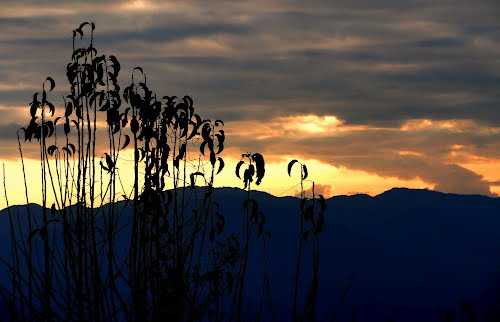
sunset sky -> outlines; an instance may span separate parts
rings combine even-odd
[[[151,85],[160,95],[193,95],[198,112],[208,117],[224,119],[227,137],[226,166],[218,185],[240,186],[234,175],[234,166],[242,152],[254,151],[263,153],[268,163],[266,176],[260,189],[278,195],[297,194],[297,178],[288,178],[285,164],[294,157],[305,161],[319,190],[327,196],[358,193],[377,194],[394,187],[429,188],[447,192],[494,195],[500,192],[500,18],[500,2],[496,0],[406,0],[208,1],[154,1],[150,0],[122,1],[3,0],[0,15],[0,162],[5,164],[9,202],[24,203],[21,167],[18,161],[16,130],[29,121],[27,104],[47,75],[57,81],[52,101],[62,104],[62,97],[69,89],[64,69],[71,56],[71,31],[83,21],[94,21],[96,25],[96,47],[105,54],[116,54],[122,65],[121,79],[125,84],[133,67],[140,65],[146,72]],[[39,179],[36,159],[26,161],[32,199],[36,202]],[[25,144],[28,157],[37,155],[30,152],[34,144]],[[126,178],[126,157],[120,174]],[[0,207],[5,206],[2,189]]]

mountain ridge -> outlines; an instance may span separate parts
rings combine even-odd
[[[425,195],[430,196],[434,196],[471,199],[475,198],[479,199],[500,200],[500,196],[492,196],[477,194],[463,194],[443,192],[430,189],[421,189],[402,187],[394,187],[373,196],[365,193],[356,193],[348,195],[347,194],[337,195],[325,198],[327,201],[349,199],[355,200],[362,199],[369,199],[374,200],[388,197],[388,196],[392,197],[397,196],[404,197],[410,194],[414,195],[417,194],[421,196]],[[300,199],[300,197],[292,195],[277,196],[265,191],[259,190],[251,190],[252,194],[256,193],[259,195],[263,195],[278,199]],[[0,209],[0,215],[9,209],[17,209],[18,207],[37,206],[41,208],[40,204],[31,201],[29,204],[16,204]],[[214,191],[234,191],[245,192],[244,189],[237,187],[216,187]],[[127,202],[126,200],[117,200],[116,204]],[[204,189],[207,187],[198,186],[194,189]],[[164,192],[173,191],[173,189],[169,189]],[[107,203],[102,205],[104,206],[110,204]],[[193,188],[187,187],[188,190]],[[178,190],[182,190],[182,188],[178,188]]]
[[[321,251],[320,286],[318,292],[318,311],[324,318],[317,321],[327,321],[333,312],[342,321],[348,321],[353,308],[357,308],[359,321],[387,321],[391,319],[410,322],[439,321],[439,313],[443,310],[455,310],[459,304],[466,300],[484,316],[500,306],[500,296],[491,290],[491,285],[500,285],[500,209],[500,198],[487,196],[450,194],[424,189],[393,188],[376,196],[361,194],[346,196],[337,196],[327,199],[324,231],[320,237]],[[290,307],[291,284],[298,232],[299,214],[299,198],[292,196],[277,197],[265,192],[253,191],[252,195],[266,217],[266,227],[272,234],[268,247],[272,260],[269,265],[276,314],[287,314]],[[213,195],[226,219],[225,234],[238,233],[242,226],[242,203],[246,196],[245,190],[237,188],[216,188]],[[254,240],[249,261],[249,276],[254,279],[261,275],[258,266],[260,256],[258,242]],[[4,235],[4,246],[0,250],[0,256],[8,256],[8,216],[0,216],[0,235]],[[122,223],[128,224],[132,207],[123,207]],[[18,205],[9,207],[12,214],[23,214],[26,206]],[[29,204],[34,213],[42,209],[39,205]],[[128,243],[128,234],[122,234],[119,242]],[[249,288],[249,297],[255,296],[257,289]],[[308,283],[309,271],[306,267],[304,283]],[[344,295],[346,284],[350,285],[348,295]],[[3,209],[0,214],[7,214],[9,210]],[[118,206],[126,205],[124,201],[119,201]],[[21,221],[27,217],[18,216]]]

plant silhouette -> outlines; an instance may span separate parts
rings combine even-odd
[[[189,96],[160,96],[151,90],[146,73],[141,67],[134,67],[130,74],[130,83],[122,89],[118,80],[122,68],[117,57],[100,53],[94,46],[95,23],[85,22],[73,30],[71,59],[65,67],[70,92],[63,97],[63,107],[60,112],[50,100],[57,83],[50,77],[45,78],[40,93],[35,93],[29,106],[30,121],[18,134],[18,145],[22,166],[28,215],[28,236],[22,236],[23,228],[11,221],[10,238],[12,243],[11,258],[5,261],[10,273],[11,284],[2,291],[11,321],[249,321],[245,307],[249,303],[245,296],[247,273],[250,249],[254,242],[261,243],[262,266],[260,302],[256,306],[255,320],[266,320],[265,307],[272,308],[271,279],[266,267],[268,244],[272,243],[271,234],[266,228],[266,218],[252,192],[252,183],[259,186],[265,177],[265,160],[261,153],[245,153],[236,167],[236,176],[242,181],[246,196],[242,204],[241,234],[225,234],[227,218],[214,194],[215,181],[226,166],[222,155],[226,139],[223,120],[204,119],[195,110],[195,101]],[[307,166],[301,165],[301,244],[310,234],[313,245],[313,274],[304,309],[304,320],[313,320],[318,281],[319,237],[324,221],[324,198],[305,199],[303,185],[307,175]],[[24,165],[22,135],[26,143],[36,142],[38,146],[41,178],[42,220],[38,221],[30,211],[27,180]],[[124,187],[122,162],[128,150],[133,154],[133,186],[128,190]],[[296,300],[294,306],[294,321],[301,320],[296,313]],[[125,218],[130,218],[130,225],[123,227]],[[298,293],[296,276],[294,299]],[[300,254],[296,260],[299,269],[301,258]],[[49,193],[54,203],[48,205]]]
[[[312,181],[312,198],[306,198],[304,190],[304,183],[308,176],[308,169],[306,165],[295,159],[289,162],[287,166],[288,175],[291,176],[295,164],[299,165],[300,173],[300,200],[298,249],[296,257],[294,283],[292,297],[292,321],[315,321],[315,307],[318,287],[319,285],[319,264],[320,248],[319,237],[323,229],[326,204],[324,196],[320,195],[316,199],[315,190],[315,185]],[[311,283],[309,287],[302,312],[298,311],[301,266],[303,261],[304,245],[307,241],[311,241],[312,253],[312,272]]]

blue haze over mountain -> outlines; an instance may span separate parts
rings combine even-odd
[[[439,321],[439,314],[445,310],[456,310],[460,303],[468,302],[485,318],[500,301],[500,292],[496,291],[500,284],[500,199],[481,196],[454,195],[424,190],[393,189],[375,197],[365,195],[341,196],[328,199],[325,230],[321,235],[320,274],[318,321],[350,321],[354,310],[358,321]],[[252,196],[257,200],[267,219],[266,230],[272,234],[269,243],[267,269],[270,275],[273,317],[276,321],[290,319],[291,290],[297,244],[299,199],[292,197],[277,197],[261,192],[252,192]],[[241,232],[242,202],[247,197],[243,190],[232,188],[222,188],[215,191],[215,200],[219,202],[226,221],[225,234]],[[247,276],[248,296],[247,315],[251,317],[260,294],[261,268],[266,257],[262,252],[262,243],[254,237],[250,250],[250,268]],[[9,230],[7,209],[0,212],[0,232],[3,244],[0,253],[4,258],[9,256]],[[302,276],[302,294],[306,293],[311,274],[310,259],[306,254]],[[11,210],[21,224],[26,217],[26,207],[14,206]],[[131,207],[125,206],[119,222],[126,228],[130,221]],[[128,247],[127,228],[118,235],[118,243]],[[32,212],[41,219],[41,207],[31,205]],[[5,269],[0,280],[6,281]]]

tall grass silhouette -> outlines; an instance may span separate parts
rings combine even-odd
[[[30,121],[18,134],[18,146],[22,166],[28,217],[26,227],[17,226],[10,213],[11,257],[3,261],[10,273],[10,284],[2,286],[2,295],[12,321],[248,321],[244,311],[247,270],[251,240],[256,238],[262,246],[261,251],[264,259],[272,236],[265,228],[266,218],[252,194],[252,184],[259,185],[265,177],[265,160],[261,153],[244,153],[236,168],[236,176],[241,179],[247,196],[242,205],[242,224],[240,234],[224,234],[227,219],[214,195],[214,183],[225,166],[223,155],[225,140],[224,121],[203,119],[195,110],[194,101],[190,96],[159,96],[150,89],[146,72],[139,66],[130,72],[130,83],[122,89],[118,81],[121,70],[120,62],[114,55],[103,55],[94,46],[95,23],[85,22],[73,30],[72,55],[65,69],[70,91],[63,98],[63,111],[57,111],[51,100],[56,84],[52,77],[46,77],[40,93],[35,93],[29,106]],[[306,199],[302,183],[307,177],[307,166],[301,165],[300,231],[294,292],[293,321],[314,321],[318,282],[319,237],[324,221],[325,202],[323,196]],[[22,139],[38,144],[41,180],[42,220],[38,221],[32,213],[28,196],[29,184],[25,171]],[[311,241],[313,274],[304,301],[298,301],[298,286],[303,244]],[[261,288],[260,301],[255,308],[257,321],[263,319],[265,305],[271,305],[270,278],[263,260],[262,273]],[[133,186],[127,191],[120,170],[120,161],[126,148],[133,152]],[[129,209],[132,214],[129,228],[123,228],[124,215]],[[297,310],[298,302],[304,305],[304,309]]]

